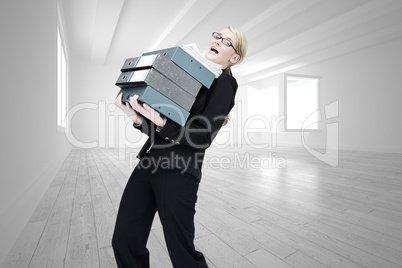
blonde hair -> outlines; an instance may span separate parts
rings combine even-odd
[[[235,44],[234,44],[238,53],[240,57],[239,61],[235,63],[236,64],[238,64],[242,62],[246,55],[247,54],[248,44],[247,40],[244,34],[237,28],[231,25],[230,24],[227,28],[234,34],[235,40]],[[234,65],[234,64],[232,64],[227,67],[226,66],[225,73],[226,73],[232,76],[231,66]],[[228,114],[225,119],[222,125],[223,126],[224,126],[228,123],[230,114]]]

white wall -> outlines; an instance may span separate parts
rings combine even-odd
[[[339,139],[340,149],[402,153],[402,143],[400,137],[402,126],[400,117],[402,113],[402,93],[401,86],[402,54],[399,50],[402,46],[402,38],[395,40],[326,61],[292,71],[294,73],[321,76],[320,101],[322,107],[334,101],[339,101]]]
[[[339,134],[339,150],[355,150],[381,152],[391,152],[402,153],[402,144],[400,137],[402,127],[400,123],[402,92],[400,84],[402,65],[402,54],[399,49],[402,45],[402,39],[397,39],[392,41],[357,51],[295,70],[289,72],[295,74],[315,76],[321,77],[320,84],[320,108],[323,118],[322,124],[323,130],[317,133],[308,133],[304,135],[304,139],[307,144],[319,151],[326,147],[326,131],[325,124],[330,123],[338,123]],[[298,133],[281,133],[276,134],[277,140],[277,146],[302,146],[302,135]],[[281,76],[275,76],[250,84],[255,88],[264,89],[274,86],[280,86]],[[338,117],[326,121],[324,112],[325,106],[338,100]],[[271,137],[264,134],[256,134],[254,138],[271,141]]]
[[[31,1],[12,1],[8,0],[1,3],[0,13],[1,45],[0,56],[1,60],[0,85],[2,94],[1,98],[0,113],[2,125],[1,132],[0,205],[0,263],[1,263],[38,204],[71,148],[63,134],[57,132],[56,105],[57,96],[56,43],[56,1],[47,0]]]
[[[113,103],[120,89],[115,84],[125,59],[122,59],[122,65],[98,65],[79,60],[72,60],[71,64],[70,81],[70,107],[74,110],[70,113],[71,121],[71,133],[68,137],[71,143],[76,146],[81,148],[102,147],[118,147],[120,143],[123,147],[128,146],[134,148],[140,148],[144,142],[146,137],[137,130],[132,127],[132,123]],[[136,55],[128,55],[128,57]]]

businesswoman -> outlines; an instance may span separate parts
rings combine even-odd
[[[203,254],[195,249],[194,242],[194,218],[197,193],[201,176],[201,170],[205,149],[209,147],[220,128],[226,123],[228,114],[233,106],[237,87],[236,79],[232,77],[230,67],[241,62],[247,53],[247,40],[239,29],[229,26],[218,33],[214,33],[204,57],[210,61],[221,65],[224,72],[214,80],[210,88],[201,88],[191,109],[189,118],[183,127],[168,119],[163,118],[159,113],[145,104],[139,104],[136,95],[130,98],[130,103],[123,104],[121,94],[116,98],[115,105],[122,109],[132,120],[135,127],[150,137],[140,151],[138,156],[140,160],[129,179],[122,196],[115,226],[112,242],[113,249],[118,266],[130,268],[141,267],[149,267],[149,252],[146,246],[154,216],[157,210],[161,221],[168,252],[174,268],[185,268],[208,267]]]

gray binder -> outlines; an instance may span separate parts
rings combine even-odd
[[[196,97],[198,92],[201,87],[201,83],[194,78],[170,60],[165,57],[161,54],[156,54],[139,57],[131,58],[127,58],[121,69],[122,72],[132,71],[150,68],[153,68],[163,75],[168,78],[180,87],[191,94],[192,96]]]
[[[181,88],[164,76],[154,69],[150,68],[152,69],[147,69],[121,73],[116,83],[120,88],[133,87],[140,85],[148,85],[180,106],[189,112],[195,100],[195,96],[193,96],[189,93]]]
[[[151,87],[146,85],[132,88],[122,88],[118,95],[123,92],[122,101],[124,102],[128,102],[130,97],[136,94],[139,96],[138,100],[147,104],[154,109],[159,112],[166,117],[177,123],[182,126],[184,126],[190,114],[190,113]]]
[[[191,56],[178,46],[170,48],[144,53],[143,56],[157,54],[161,54],[172,61],[188,73],[203,85],[208,88],[210,87],[215,77],[213,73]]]

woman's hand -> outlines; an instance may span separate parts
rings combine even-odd
[[[125,104],[122,103],[122,99],[123,93],[120,93],[116,99],[115,98],[114,104],[124,112],[131,120],[137,124],[141,124],[142,123],[142,119],[141,118],[137,113],[130,105],[129,103],[125,102]]]
[[[139,104],[138,101],[138,95],[133,95],[135,96],[130,97],[130,104],[132,108],[146,118],[150,120],[156,125],[162,127],[163,127],[165,123],[163,118],[161,117],[160,113],[153,109],[148,105],[144,103],[143,105]]]

